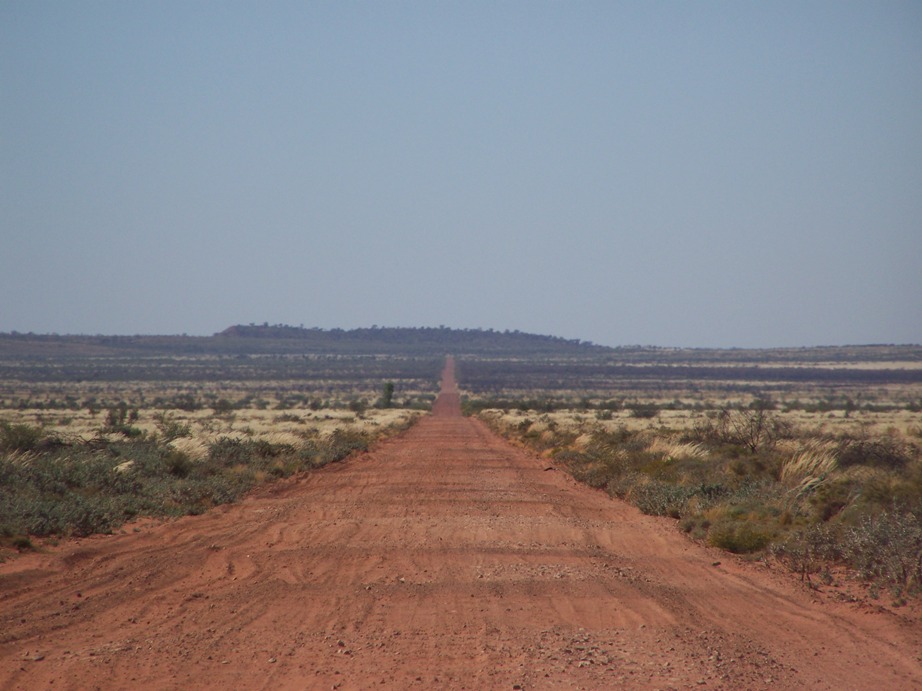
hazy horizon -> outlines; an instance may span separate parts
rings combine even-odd
[[[534,336],[562,338],[569,340],[579,340],[592,345],[614,348],[624,347],[659,348],[665,349],[732,350],[774,350],[833,347],[897,346],[901,347],[922,346],[922,343],[907,342],[903,343],[884,342],[872,343],[822,343],[785,346],[696,346],[664,345],[652,343],[602,343],[582,338],[576,335],[528,332],[519,330],[516,332]],[[491,331],[498,333],[513,333],[517,330],[488,327],[464,327],[458,328],[448,325],[428,326],[382,325],[376,324],[346,328],[340,327],[319,327],[303,324],[269,324],[265,322],[253,322],[245,324],[232,324],[225,327],[244,326],[292,327],[307,329],[320,329],[324,331],[339,330],[349,331],[356,330],[391,329],[434,329],[445,328],[450,330]],[[179,337],[206,338],[219,335],[225,328],[212,333],[192,333],[188,332],[174,333],[81,333],[0,331],[0,335],[67,337],[120,337],[135,338],[158,337]]]
[[[212,334],[234,324],[269,322],[346,329],[383,325],[520,330],[613,346],[756,347],[922,343],[922,4],[910,2],[648,3],[462,2],[29,2],[12,0],[0,7],[0,332],[123,335]]]

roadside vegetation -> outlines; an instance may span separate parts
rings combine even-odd
[[[172,407],[195,398],[174,400],[170,407],[138,408],[122,400],[103,410],[92,404],[63,413],[23,408],[0,410],[0,547],[24,550],[39,546],[37,539],[113,532],[130,520],[140,516],[168,517],[201,513],[217,505],[233,502],[256,485],[341,460],[351,454],[367,450],[373,441],[409,427],[421,411],[372,405],[356,397],[337,408],[297,406],[285,397],[255,405],[253,401],[243,403],[227,390],[228,397],[214,398],[211,409],[195,405]],[[386,386],[382,398],[393,397],[393,385]]]
[[[862,578],[872,596],[888,595],[896,605],[922,593],[922,420],[917,412],[898,406],[873,405],[865,409],[846,404],[836,411],[805,413],[803,404],[787,408],[769,400],[757,398],[712,409],[701,406],[669,406],[651,402],[616,405],[599,401],[575,410],[482,409],[478,415],[501,435],[555,460],[581,481],[634,504],[646,514],[676,518],[679,527],[693,538],[730,552],[778,561],[813,586],[830,585],[844,573]]]

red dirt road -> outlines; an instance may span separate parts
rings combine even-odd
[[[371,452],[257,492],[241,504],[120,536],[88,539],[0,565],[0,689],[118,688],[329,689],[761,688],[922,689],[922,627],[917,619],[817,599],[789,579],[690,543],[669,524],[580,485],[542,460],[504,443],[478,421],[462,418],[450,360],[434,415]]]

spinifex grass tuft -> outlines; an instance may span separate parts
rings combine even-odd
[[[831,473],[836,470],[838,466],[835,454],[831,449],[819,447],[804,450],[784,462],[781,467],[780,480],[782,484],[789,488],[797,495],[802,495],[814,490],[828,479]]]

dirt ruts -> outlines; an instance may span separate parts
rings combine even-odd
[[[367,454],[264,488],[239,504],[164,524],[138,524],[125,534],[75,541],[0,565],[0,689],[170,688],[281,689],[458,688],[476,689],[615,688],[741,688],[922,689],[922,628],[918,619],[822,599],[791,579],[688,542],[668,521],[644,516],[633,508],[574,482],[567,474],[495,437],[481,422],[460,416],[460,397],[449,358],[433,415]]]

